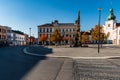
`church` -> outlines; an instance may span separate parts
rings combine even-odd
[[[114,13],[113,9],[110,9],[110,13],[107,19],[107,20],[103,26],[104,33],[106,34],[108,38],[107,39],[107,43],[110,44],[116,45],[120,45],[120,23],[117,22],[116,17],[114,14]]]

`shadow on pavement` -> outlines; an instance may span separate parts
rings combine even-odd
[[[42,46],[31,46],[27,48],[27,52],[29,52],[35,54],[43,55],[52,54],[52,48],[50,48]]]
[[[27,55],[23,53],[23,49],[27,46],[16,46],[14,47],[6,47],[0,48],[0,80],[21,80],[23,76],[24,77],[38,62],[39,62],[43,60],[45,60],[48,58],[44,57],[40,57]],[[52,53],[52,49],[42,47],[42,49],[43,51],[44,49],[44,53],[42,50],[42,53],[42,54],[46,54],[44,55],[51,53]],[[37,49],[41,48],[41,47],[40,47],[33,50],[37,51]],[[33,49],[32,46],[31,49]]]

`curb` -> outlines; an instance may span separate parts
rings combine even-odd
[[[66,56],[62,56],[48,55],[42,55],[28,52],[27,49],[29,47],[27,47],[23,49],[23,52],[28,55],[36,56],[40,57],[44,57],[57,58],[66,58],[79,59],[120,59],[120,56],[112,56],[98,57],[74,57]]]
[[[29,47],[27,47],[23,49],[23,52],[28,55],[36,56],[43,57],[54,57],[58,58],[56,57],[63,58],[68,58],[68,56],[60,56],[48,55],[41,55],[33,53],[27,52],[27,48]]]

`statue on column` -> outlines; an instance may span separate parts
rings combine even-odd
[[[75,23],[76,23],[76,27],[74,35],[74,47],[78,47],[81,46],[81,39],[80,26],[80,11],[78,11],[78,17]]]

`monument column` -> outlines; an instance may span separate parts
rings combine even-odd
[[[76,21],[76,29],[74,35],[74,47],[78,47],[81,46],[81,39],[80,26],[80,11],[78,11],[78,17]]]

